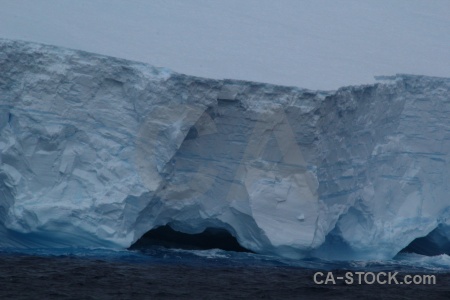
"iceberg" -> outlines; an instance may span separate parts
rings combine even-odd
[[[336,259],[387,259],[393,257],[413,241],[439,228],[440,236],[450,237],[449,167],[450,147],[450,79],[413,75],[380,76],[377,84],[344,87],[334,91],[318,91],[237,80],[214,80],[185,75],[141,63],[74,50],[18,41],[0,40],[0,247],[62,247],[66,246],[128,248],[150,230],[163,226],[188,234],[198,234],[209,228],[225,230],[235,237],[241,246],[254,252],[296,258],[311,256]]]

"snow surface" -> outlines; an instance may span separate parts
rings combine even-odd
[[[312,89],[335,89],[347,85],[373,82],[373,76],[400,73],[450,77],[450,1],[446,0],[372,0],[368,1],[350,0],[320,0],[308,1],[286,0],[223,0],[136,0],[132,1],[114,0],[81,0],[71,1],[49,0],[0,0],[0,37],[32,41],[78,49],[149,63],[156,66],[166,67],[182,73],[211,78],[230,78],[297,86]]]
[[[0,194],[0,246],[20,247],[91,246],[128,247],[150,229],[167,224],[184,233],[198,233],[209,227],[226,229],[245,247],[256,252],[291,257],[315,256],[324,258],[377,259],[391,258],[416,238],[427,235],[440,225],[440,236],[447,240],[450,216],[449,188],[450,130],[450,79],[433,77],[404,75],[383,78],[380,84],[341,88],[335,92],[322,92],[252,82],[207,79],[183,75],[140,63],[83,52],[29,43],[0,40]]]

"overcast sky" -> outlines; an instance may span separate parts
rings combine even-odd
[[[0,0],[0,37],[40,42],[146,62],[156,66],[167,67],[178,72],[205,77],[242,79],[303,87],[313,89],[334,89],[346,85],[373,82],[373,75],[392,75],[398,73],[408,73],[450,77],[450,0],[375,0],[371,1],[349,0],[313,0],[309,1],[287,0],[130,0]]]

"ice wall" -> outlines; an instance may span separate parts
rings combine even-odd
[[[49,247],[72,245],[89,246],[128,247],[150,229],[167,224],[184,233],[199,233],[209,227],[227,229],[246,248],[256,252],[293,257],[315,256],[331,258],[390,258],[416,238],[426,235],[449,218],[450,204],[448,197],[450,137],[450,79],[407,75],[383,77],[379,84],[344,88],[326,92],[232,80],[213,80],[183,75],[144,64],[77,51],[29,43],[0,40],[0,246]]]

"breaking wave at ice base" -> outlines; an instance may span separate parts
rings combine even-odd
[[[268,255],[241,252],[227,251],[219,249],[199,250],[169,249],[161,247],[155,247],[144,250],[113,250],[105,248],[44,248],[34,249],[8,248],[0,251],[0,256],[11,255],[18,255],[35,256],[51,258],[67,258],[94,260],[113,262],[144,264],[156,264],[181,265],[207,267],[251,267],[290,267],[314,270],[343,270],[386,271],[393,270],[403,272],[450,272],[450,256],[445,254],[434,256],[428,256],[412,253],[402,253],[390,260],[344,261],[327,260],[312,258],[297,260]]]

